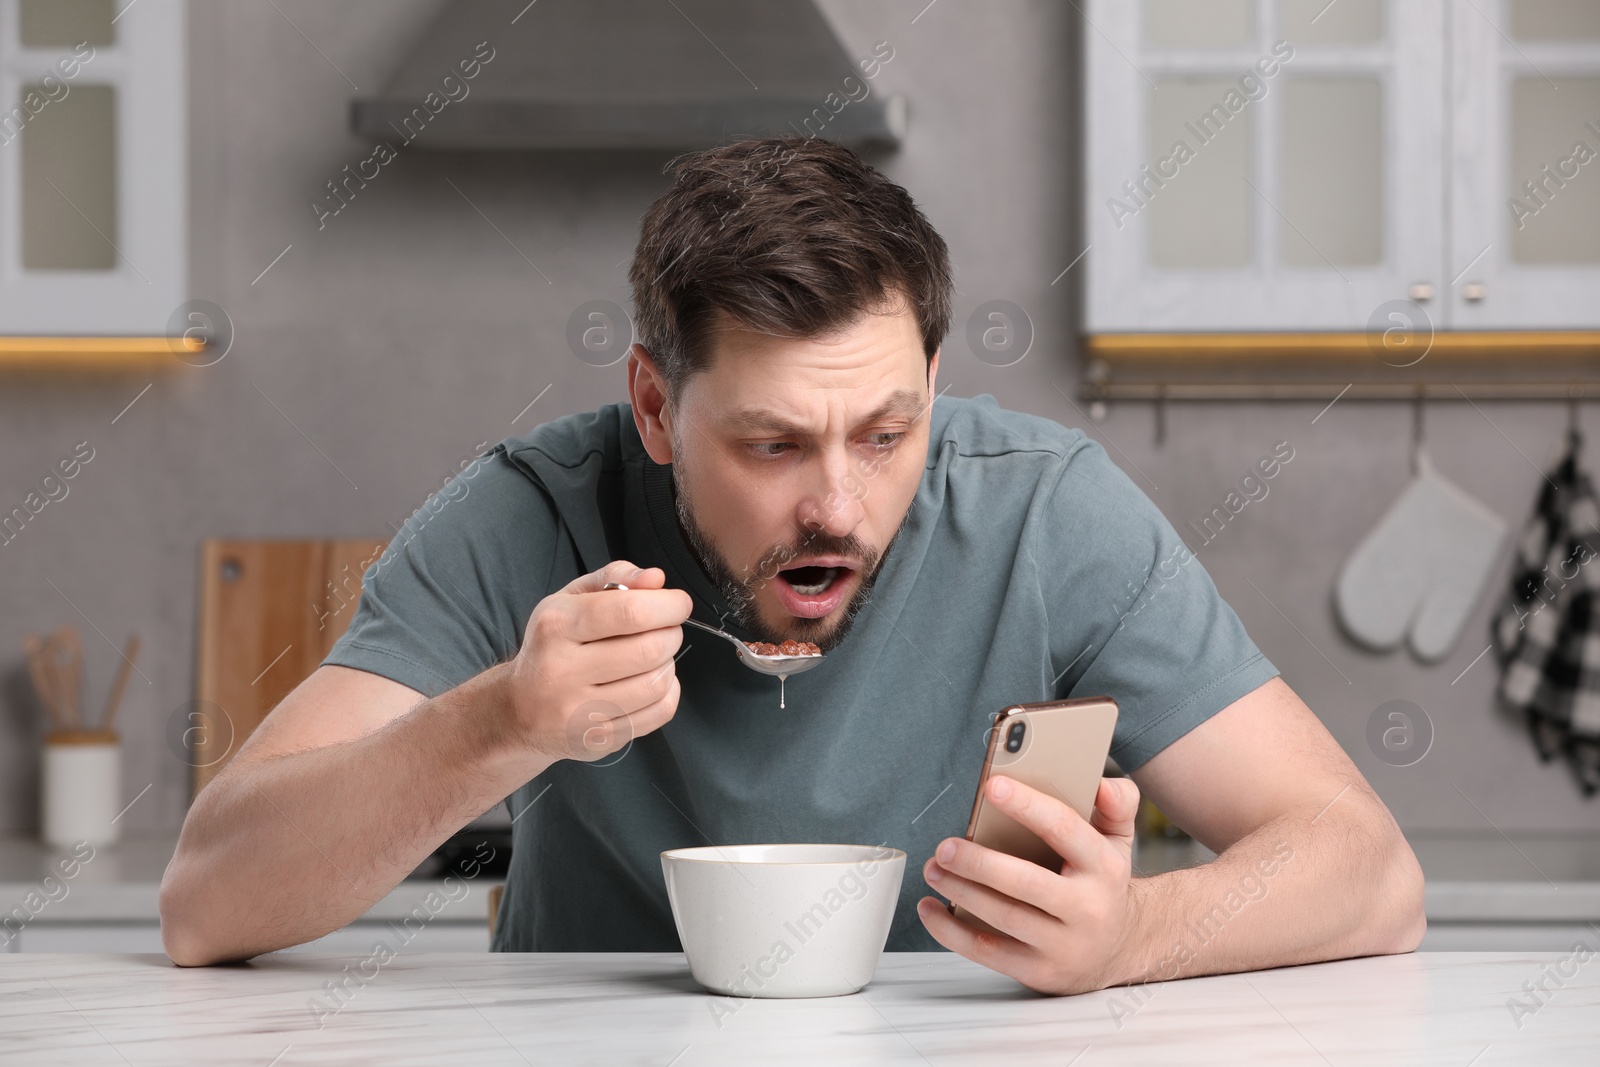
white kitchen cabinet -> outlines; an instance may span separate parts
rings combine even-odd
[[[1589,0],[1134,0],[1091,0],[1085,5],[1087,332],[1364,331],[1389,301],[1415,301],[1438,329],[1585,328],[1600,326],[1600,161],[1572,163],[1578,141],[1600,153],[1600,6]],[[1529,179],[1550,188],[1532,218],[1516,218],[1508,203]]]
[[[0,334],[46,336],[111,334],[164,335],[184,298],[186,283],[186,117],[184,6],[181,0],[0,0]]]
[[[1450,107],[1452,125],[1449,253],[1452,279],[1459,275],[1450,295],[1448,321],[1452,327],[1469,329],[1580,328],[1600,326],[1600,4],[1593,0],[1476,0],[1450,9],[1452,77]]]

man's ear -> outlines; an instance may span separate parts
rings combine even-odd
[[[668,405],[665,380],[647,349],[642,344],[634,343],[629,349],[628,372],[629,395],[637,430],[647,452],[656,463],[666,465],[673,461],[672,436],[672,416]]]

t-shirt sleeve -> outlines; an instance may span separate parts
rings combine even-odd
[[[351,667],[387,677],[432,698],[516,654],[530,612],[545,594],[555,558],[560,519],[546,492],[496,448],[455,475],[404,523],[382,555],[364,573],[360,600],[346,632],[337,640],[322,663]]]
[[[1149,497],[1109,457],[1098,443],[1085,437],[1065,454],[1038,530],[1049,546],[1034,545],[1051,626],[1051,652],[1061,671],[1056,697],[1111,696],[1120,708],[1110,755],[1125,772],[1135,769],[1196,726],[1279,673],[1254,643],[1197,558]]]

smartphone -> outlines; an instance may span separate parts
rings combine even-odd
[[[1117,702],[1107,696],[1012,705],[1000,711],[992,728],[965,839],[1058,871],[1063,861],[1053,848],[1031,831],[1004,814],[987,799],[985,788],[991,774],[1002,774],[1059,799],[1089,820],[1108,756],[1118,712]],[[952,903],[947,905],[951,914],[984,929],[993,929],[969,912]]]

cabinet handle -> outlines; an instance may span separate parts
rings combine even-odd
[[[1479,281],[1463,284],[1461,292],[1463,299],[1471,303],[1481,302],[1486,297],[1486,286]]]
[[[1410,285],[1408,289],[1408,295],[1411,300],[1419,304],[1427,302],[1435,295],[1435,289],[1432,283],[1426,282],[1417,282]]]

